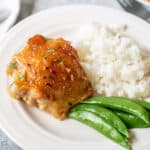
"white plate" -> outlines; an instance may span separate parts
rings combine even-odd
[[[11,57],[16,51],[20,50],[25,43],[27,39],[37,33],[43,34],[47,36],[58,37],[62,36],[68,39],[73,35],[79,25],[83,23],[94,21],[100,22],[104,24],[127,24],[128,28],[127,33],[143,46],[150,49],[150,25],[138,18],[134,16],[121,11],[115,10],[111,8],[100,7],[91,5],[74,5],[68,6],[54,8],[41,12],[26,19],[17,25],[6,34],[5,38],[1,44],[0,51],[0,93],[1,97],[0,108],[0,125],[14,141],[22,147],[27,150],[56,150],[60,149],[65,150],[72,150],[83,149],[90,150],[94,148],[96,150],[102,149],[105,150],[123,150],[123,148],[112,142],[94,130],[76,121],[67,119],[64,121],[59,121],[55,119],[50,115],[34,108],[31,108],[21,103],[12,100],[8,95],[6,90],[7,86],[8,80],[5,73],[6,66],[9,61]],[[150,146],[150,129],[139,129],[131,131],[135,135],[132,146],[133,146],[133,150],[148,150]]]

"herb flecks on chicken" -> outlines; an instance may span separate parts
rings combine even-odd
[[[10,86],[9,90],[11,95],[15,98],[24,101],[31,106],[35,106],[52,114],[56,117],[60,119],[64,119],[66,117],[69,110],[72,107],[93,94],[93,91],[90,83],[84,71],[79,62],[79,58],[75,49],[71,46],[69,42],[61,38],[57,39],[47,39],[40,35],[36,35],[29,39],[26,45],[22,50],[22,51],[13,56],[13,57],[7,68],[7,74],[11,76],[13,80],[13,85]]]

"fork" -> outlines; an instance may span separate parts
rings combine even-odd
[[[150,23],[150,12],[147,10],[139,3],[134,0],[118,0],[119,3],[123,8],[124,9],[127,11],[132,13],[142,18],[148,22]]]

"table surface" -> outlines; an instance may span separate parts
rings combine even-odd
[[[115,0],[22,0],[21,3],[21,11],[17,21],[18,22],[32,14],[45,9],[48,8],[56,6],[72,4],[91,4],[102,5],[106,6],[113,7],[121,9],[121,8],[117,1]],[[0,130],[0,150],[21,150],[23,149],[16,145],[10,138],[7,137],[7,136],[4,132]]]

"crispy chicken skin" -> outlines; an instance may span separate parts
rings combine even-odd
[[[25,101],[28,105],[35,106],[50,113],[56,117],[62,120],[66,117],[69,110],[72,107],[93,94],[93,90],[89,81],[84,71],[79,62],[79,59],[76,50],[71,46],[69,42],[61,38],[57,39],[47,39],[40,35],[35,35],[34,37],[30,38],[25,46],[22,51],[13,56],[13,57],[7,68],[7,74],[12,77],[13,81],[9,88],[10,95],[19,100]]]

